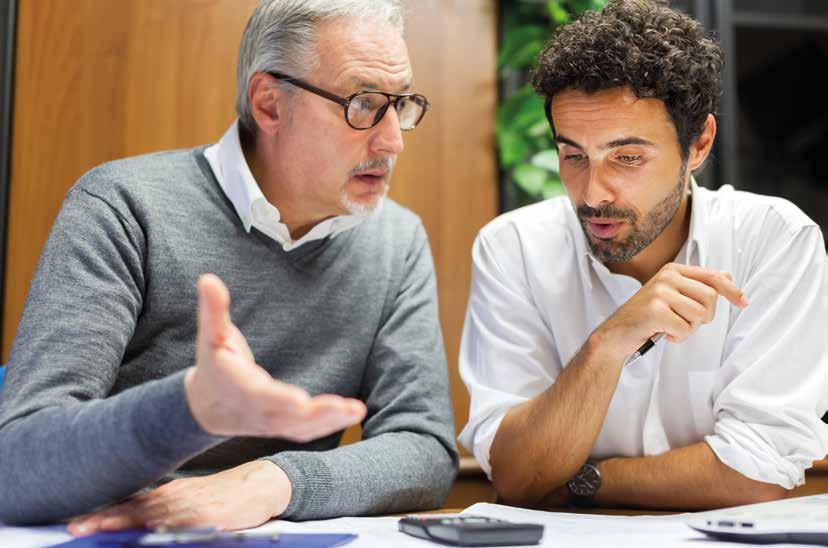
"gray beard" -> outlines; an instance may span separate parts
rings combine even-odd
[[[576,212],[592,254],[603,263],[627,262],[652,243],[667,227],[673,219],[680,207],[684,192],[686,173],[686,161],[683,161],[677,183],[670,194],[655,206],[639,224],[637,214],[630,210],[617,208],[611,205],[604,207],[595,208],[585,205],[579,206]],[[627,220],[632,226],[632,231],[623,241],[616,241],[596,240],[589,232],[585,218],[597,218],[602,217]]]

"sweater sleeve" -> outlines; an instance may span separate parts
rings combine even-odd
[[[105,200],[77,186],[67,196],[38,264],[9,360],[6,382],[0,404],[0,522],[28,523],[58,520],[111,504],[153,483],[194,455],[220,441],[201,430],[190,413],[184,393],[183,372],[129,389],[109,398],[126,348],[141,312],[144,283],[143,265],[146,243],[136,221],[111,207]]]
[[[456,475],[458,459],[450,401],[444,348],[439,324],[434,267],[424,228],[418,223],[417,231],[407,255],[402,280],[397,293],[390,301],[390,309],[377,334],[364,377],[361,396],[367,405],[368,415],[363,424],[363,441],[324,452],[290,451],[280,453],[268,458],[284,470],[292,483],[292,498],[281,518],[298,520],[317,519],[345,515],[385,514],[441,507]]]

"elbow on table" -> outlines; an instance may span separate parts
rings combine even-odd
[[[400,511],[417,511],[442,508],[448,498],[458,474],[459,458],[456,449],[446,447],[446,451],[429,455],[429,458],[423,460],[429,463],[423,467],[415,483],[412,488],[416,494],[413,498],[417,503],[410,508],[406,508]]]
[[[518,465],[498,465],[493,459],[491,479],[499,502],[514,506],[530,507],[538,505],[543,499],[547,493],[551,492],[554,488],[539,489],[538,485],[542,484],[540,479],[536,478]]]
[[[756,503],[769,502],[780,500],[786,498],[788,491],[783,487],[777,484],[766,483],[756,481],[756,486],[752,491],[752,502],[746,504]]]
[[[751,480],[751,484],[748,488],[730,491],[731,496],[721,507],[727,507],[755,504],[776,501],[786,498],[788,491],[780,485]]]

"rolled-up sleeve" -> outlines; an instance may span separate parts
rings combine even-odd
[[[729,379],[714,397],[715,431],[704,439],[723,463],[750,478],[791,489],[804,483],[804,471],[828,452],[828,426],[820,420],[828,405],[828,363],[826,321],[828,317],[828,274],[824,244],[820,229],[813,225],[773,238],[779,243],[769,248],[741,282],[743,289],[750,299],[750,306],[738,312],[729,329],[722,362],[723,378]]]
[[[469,420],[459,438],[462,445],[472,452],[484,471],[491,479],[490,449],[501,422],[510,409],[533,398],[552,385],[561,368],[551,331],[544,322],[532,298],[520,253],[519,237],[511,225],[500,225],[494,230],[482,232],[475,241],[472,253],[472,282],[460,352],[460,374],[469,391],[471,400]]]

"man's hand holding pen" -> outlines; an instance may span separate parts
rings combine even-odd
[[[742,290],[735,285],[730,274],[693,266],[671,263],[665,266],[592,334],[602,342],[601,347],[616,354],[621,363],[643,346],[651,338],[663,333],[668,341],[676,343],[684,341],[703,324],[709,323],[715,318],[717,301],[720,295],[741,309],[749,304]]]

